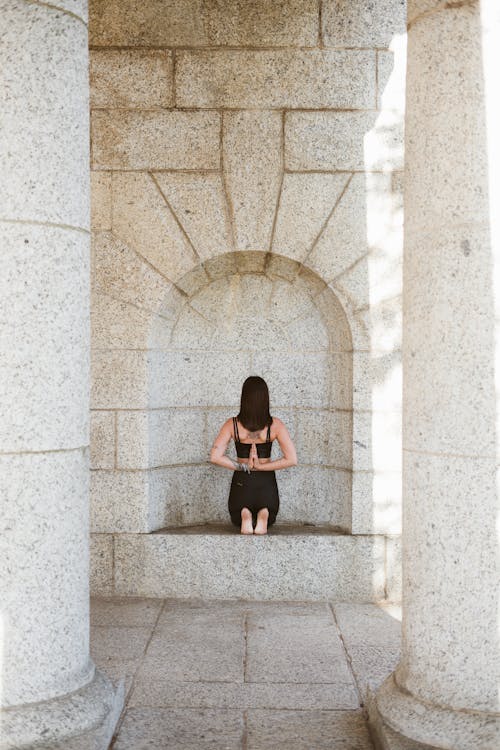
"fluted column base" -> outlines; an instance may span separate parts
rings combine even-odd
[[[107,750],[124,704],[125,688],[124,677],[116,684],[96,668],[93,679],[80,689],[56,699],[0,710],[0,750],[72,750]]]
[[[400,687],[393,672],[385,680],[375,693],[370,693],[367,703],[370,724],[375,736],[377,750],[456,750],[497,750],[500,746],[500,714],[469,710],[456,710],[425,702]]]

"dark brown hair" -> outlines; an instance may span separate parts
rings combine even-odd
[[[251,432],[261,430],[265,427],[272,424],[272,419],[269,409],[269,394],[268,387],[264,379],[258,376],[249,376],[244,382],[242,387],[240,409],[237,418],[246,429]]]

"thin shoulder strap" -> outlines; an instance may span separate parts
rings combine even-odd
[[[270,442],[271,441],[270,432],[270,425],[268,425],[267,436],[266,440],[268,441],[266,442]]]
[[[233,424],[234,428],[235,440],[240,443],[239,436],[237,422],[237,421],[236,417],[233,417]]]

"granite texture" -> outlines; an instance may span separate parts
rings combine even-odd
[[[285,121],[285,168],[295,171],[316,170],[328,172],[335,171],[362,171],[366,168],[365,155],[365,137],[374,128],[379,115],[375,112],[356,112],[318,111],[296,112],[286,112]],[[341,175],[336,176],[340,181]]]
[[[281,155],[282,118],[280,113],[268,112],[238,111],[240,112],[224,112],[222,128],[222,153],[223,173],[235,235],[235,250],[269,250],[273,224],[281,181],[282,162]]]
[[[119,301],[127,302],[141,309],[154,313],[160,313],[172,318],[168,303],[177,311],[181,294],[175,290],[171,283],[132,249],[109,232],[94,233],[91,245],[92,292],[100,292]]]
[[[279,0],[271,4],[263,0],[238,0],[232,3],[232,12],[228,14],[226,5],[218,0],[184,0],[180,2],[153,0],[146,0],[139,5],[128,1],[125,13],[121,0],[90,0],[89,32],[91,44],[100,46],[117,45],[141,47],[156,46],[178,47],[189,46],[313,46],[317,44],[319,27],[318,0]]]
[[[112,411],[106,411],[92,410],[90,413],[90,469],[112,469],[115,465],[115,432],[116,414]]]
[[[89,421],[86,398],[89,385],[89,242],[87,234],[60,227],[6,222],[2,224],[2,276],[5,287],[2,294],[2,347],[5,353],[0,364],[0,407],[1,411],[0,442],[3,451],[38,451],[75,448],[88,442]]]
[[[165,173],[154,173],[155,180],[183,228],[201,260],[205,260],[233,250],[233,242],[224,184],[220,174]]]
[[[173,59],[172,52],[168,50],[135,50],[131,49],[113,50],[94,50],[90,50],[90,104],[92,108],[115,108],[138,109],[169,108],[173,103]]]
[[[194,250],[152,176],[142,172],[119,172],[112,175],[113,209],[112,230],[114,235],[131,248],[156,270],[169,281],[176,281],[198,264],[199,260]]]
[[[149,508],[152,501],[149,492],[150,477],[147,471],[141,471],[107,470],[91,470],[90,477],[90,502],[91,532],[110,533],[117,531],[143,533],[149,532],[153,528],[149,522]]]
[[[406,30],[406,0],[379,0],[374,3],[368,3],[363,0],[325,0],[322,5],[322,34],[325,45],[335,47],[354,47],[385,48],[389,46],[394,36],[404,34]]]
[[[319,236],[344,188],[347,180],[346,175],[332,174],[293,174],[285,173],[281,190],[272,247],[273,252],[300,261],[308,254]]]
[[[375,100],[375,52],[368,50],[325,50],[315,49],[302,51],[290,50],[261,50],[257,51],[237,50],[184,50],[178,52],[176,75],[176,102],[178,106],[206,108],[218,107],[243,109],[259,107],[269,109],[294,108],[317,108],[360,109],[372,107]]]
[[[2,78],[5,93],[2,108],[3,147],[0,156],[0,173],[4,175],[0,188],[1,219],[47,222],[88,230],[90,222],[90,191],[88,175],[89,145],[88,79],[87,74],[88,56],[86,27],[79,18],[47,6],[15,0],[2,6],[3,30]],[[76,61],[71,65],[67,64],[68,58]]]
[[[384,578],[383,568],[384,546],[383,536],[310,535],[306,533],[293,536],[280,535],[261,537],[243,537],[235,530],[229,534],[181,534],[157,533],[150,535],[121,534],[115,537],[115,593],[128,596],[230,598],[288,600],[348,599],[354,601],[376,601],[383,598]],[[218,577],[213,575],[214,568],[219,571]],[[301,569],[300,578],[294,572]]]
[[[113,594],[113,536],[110,534],[92,533],[89,535],[90,543],[90,557],[89,586],[91,595],[107,596]]]
[[[130,170],[153,169],[213,169],[219,166],[219,140],[220,116],[217,112],[173,111],[122,111],[115,109],[93,110],[91,117],[92,165],[94,169]]]

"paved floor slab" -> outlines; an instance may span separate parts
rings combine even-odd
[[[375,687],[392,671],[400,653],[400,608],[344,602],[230,601],[95,597],[91,599],[91,653],[98,666],[115,680],[126,674],[126,705],[110,748],[117,750],[196,750],[205,748],[253,750],[373,750],[366,720],[365,698],[368,686]]]

